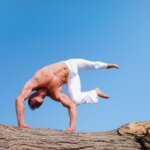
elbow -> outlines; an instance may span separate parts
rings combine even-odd
[[[23,97],[20,95],[16,98],[16,103],[19,103],[24,101]]]
[[[20,103],[20,101],[17,97],[15,103],[16,107],[17,109]]]
[[[17,97],[16,100],[16,104],[19,103],[19,99]]]
[[[75,103],[71,103],[68,108],[70,109],[74,109],[75,111],[76,107],[76,104]]]
[[[16,106],[21,104],[22,103],[23,103],[22,99],[18,97],[16,99]]]
[[[19,103],[21,100],[18,96],[16,99],[16,103]]]

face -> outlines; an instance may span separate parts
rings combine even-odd
[[[39,108],[43,102],[44,98],[36,93],[34,93],[31,97],[29,101],[30,101],[29,104],[31,109],[34,109],[32,110]]]

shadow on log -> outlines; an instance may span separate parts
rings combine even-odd
[[[146,121],[148,122],[138,122],[130,123],[119,128],[115,130],[106,132],[97,132],[93,133],[87,132],[72,132],[57,130],[37,128],[28,129],[24,128],[20,128],[11,126],[4,125],[0,125],[0,150],[81,150],[135,150],[150,150],[150,122]]]

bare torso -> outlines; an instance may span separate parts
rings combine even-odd
[[[56,99],[56,94],[54,93],[58,93],[56,92],[61,91],[62,85],[66,83],[68,79],[69,74],[69,70],[66,64],[62,62],[57,62],[59,63],[52,64],[44,67],[35,73],[36,74],[32,77],[31,81],[36,83],[36,85],[33,90],[41,89],[42,88],[46,89],[48,94],[46,95],[49,96],[53,99]]]

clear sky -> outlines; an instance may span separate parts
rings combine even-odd
[[[150,119],[149,113],[150,99],[149,89],[150,77],[150,0],[59,0],[1,0],[0,3],[0,88],[0,123],[16,126],[17,124],[15,109],[15,99],[26,81],[31,78],[34,73],[42,67],[51,63],[72,58],[82,58],[96,61],[98,60],[110,63],[116,63],[120,65],[120,70],[81,71],[80,74],[82,85],[82,91],[89,90],[98,87],[108,94],[111,98],[109,100],[99,99],[100,103],[95,105],[89,104],[85,104],[78,107],[77,131],[90,131],[90,132],[111,130],[117,128],[123,124],[135,121],[144,121]],[[27,124],[31,125],[32,127],[62,129],[68,127],[69,119],[67,109],[60,104],[47,98],[41,108],[34,111],[30,110],[26,102],[25,119]],[[62,91],[66,92],[66,86]]]

